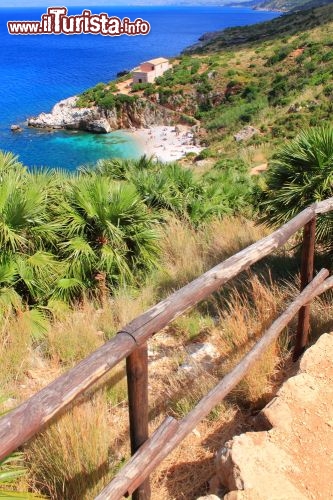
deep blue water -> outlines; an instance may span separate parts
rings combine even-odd
[[[150,22],[152,30],[148,36],[126,37],[108,37],[89,35],[12,36],[7,33],[7,20],[38,20],[46,10],[41,8],[19,9],[0,9],[0,149],[15,152],[27,166],[47,166],[73,169],[79,165],[93,162],[102,157],[115,156],[136,156],[138,152],[135,144],[119,132],[104,136],[81,133],[59,132],[49,133],[28,129],[20,134],[12,134],[9,125],[23,122],[29,117],[44,111],[48,112],[57,101],[80,92],[99,82],[114,79],[118,71],[132,68],[142,61],[159,56],[174,56],[187,46],[195,42],[202,33],[230,26],[250,24],[276,17],[276,13],[255,11],[242,8],[208,7],[108,7],[90,7],[93,13],[107,12],[122,18],[126,16],[133,20],[140,17]],[[69,8],[69,15],[81,13],[83,8]]]

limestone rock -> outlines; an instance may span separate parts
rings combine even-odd
[[[211,495],[203,496],[200,497],[196,500],[220,500],[220,497],[217,496],[213,494],[209,494]]]
[[[333,368],[332,364],[333,356],[333,342],[332,340],[333,334],[323,334],[316,343],[316,344],[309,348],[301,359],[300,366],[300,371],[320,378],[325,378],[331,380],[333,379]]]
[[[295,466],[291,458],[286,452],[270,441],[269,433],[247,433],[240,436],[237,436],[227,443],[217,456],[217,471],[222,484],[226,486],[229,490],[256,490],[259,484],[262,498],[266,500],[291,499],[296,500],[302,500],[306,498],[286,477],[283,477],[283,492],[281,492],[281,482],[276,478],[281,478],[285,470],[294,470]],[[258,498],[257,495],[251,498]]]
[[[102,119],[90,121],[87,125],[87,131],[95,133],[108,133],[112,131],[112,129],[107,119],[103,118]]]
[[[12,126],[11,124],[11,128],[10,126],[12,132],[22,132],[23,129],[18,125],[14,124]]]
[[[333,497],[333,488],[331,480],[331,459],[333,452],[333,408],[331,402],[333,398],[333,334],[326,334],[321,336],[317,343],[306,351],[301,360],[299,372],[284,383],[273,400],[261,411],[260,422],[266,423],[267,431],[245,433],[227,442],[219,452],[216,459],[218,479],[231,492],[224,496],[224,500],[287,500],[316,499],[325,500]]]
[[[264,496],[263,498],[261,494],[257,489],[248,489],[250,490],[245,490],[241,491],[239,490],[230,492],[224,496],[224,500],[264,500]]]
[[[288,112],[289,113],[297,113],[301,111],[302,110],[302,106],[296,103],[294,104],[293,104],[289,107]]]
[[[41,113],[39,116],[28,119],[28,126],[39,128],[70,129],[85,129],[85,125],[90,122],[99,119],[99,113],[95,107],[89,108],[80,108],[76,107],[76,104],[78,97],[74,96],[61,101],[55,105],[50,113]]]
[[[81,130],[97,133],[108,133],[114,130],[122,129],[145,128],[155,125],[169,125],[173,124],[177,121],[178,117],[177,113],[171,110],[153,103],[145,99],[141,99],[131,102],[124,102],[120,106],[109,109],[101,108],[97,106],[93,106],[88,108],[80,108],[76,106],[78,97],[74,96],[58,102],[52,109],[51,113],[42,113],[36,117],[28,118],[28,124],[30,127],[56,129]]]
[[[180,368],[186,371],[191,371],[199,368],[208,370],[214,365],[214,361],[219,357],[219,353],[213,345],[209,343],[194,343],[194,344],[187,346],[186,349],[188,355],[187,362],[183,364]]]
[[[238,142],[245,141],[251,138],[255,135],[260,133],[259,130],[251,126],[246,126],[234,135],[234,139]]]

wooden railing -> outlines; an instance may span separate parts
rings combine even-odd
[[[96,498],[116,500],[132,494],[134,500],[145,500],[150,498],[149,475],[160,463],[195,427],[242,379],[257,360],[298,312],[299,317],[294,356],[295,361],[306,347],[309,329],[310,301],[333,286],[333,277],[328,278],[329,272],[323,268],[313,280],[316,216],[333,210],[333,197],[324,201],[311,205],[273,233],[232,256],[171,295],[129,323],[113,338],[74,367],[0,419],[0,460],[22,445],[39,432],[57,415],[87,389],[126,357],[129,405],[130,432],[132,457],[112,481]],[[198,404],[181,422],[169,416],[149,439],[148,434],[148,367],[147,340],[184,312],[206,298],[241,272],[282,246],[304,227],[301,269],[301,293],[288,307],[238,365],[219,382]]]

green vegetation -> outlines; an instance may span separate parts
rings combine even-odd
[[[280,225],[289,220],[299,212],[310,204],[333,196],[333,127],[328,127],[308,129],[304,131],[293,140],[281,148],[272,158],[266,178],[267,186],[262,194],[264,199],[262,206],[265,221],[272,225]],[[332,214],[318,217],[317,231],[318,239],[332,247],[333,235],[333,221]]]
[[[10,306],[16,309],[25,305],[51,308],[55,301],[70,301],[82,297],[83,293],[93,294],[98,292],[102,285],[111,290],[120,285],[138,283],[152,267],[156,267],[159,252],[158,241],[158,227],[166,218],[168,212],[194,225],[201,224],[213,216],[235,213],[250,204],[250,178],[245,167],[225,168],[219,162],[210,173],[199,178],[190,170],[175,164],[164,166],[144,157],[137,161],[107,160],[100,161],[95,169],[83,169],[77,174],[49,171],[30,172],[10,154],[1,153],[0,158],[0,170],[2,181],[0,188],[0,239],[2,250],[0,262],[0,281],[1,285],[0,304],[3,313]],[[238,181],[232,188],[232,180],[237,177]]]
[[[84,92],[80,95],[76,104],[79,107],[91,107],[95,105],[99,106],[105,109],[112,109],[120,106],[126,102],[131,103],[135,102],[137,96],[130,96],[123,94],[115,94],[117,87],[115,82],[110,82],[109,84],[99,83],[94,87]]]
[[[41,496],[26,492],[21,493],[10,488],[14,486],[22,477],[27,476],[28,470],[24,462],[24,453],[17,452],[0,461],[0,497],[4,500],[35,500],[45,498]]]
[[[258,7],[261,11],[262,9],[272,11],[276,10],[284,12],[292,11],[296,11],[318,7],[325,4],[330,3],[330,0],[271,0],[266,0],[266,1],[259,3]]]
[[[0,396],[12,406],[92,352],[144,310],[233,254],[267,235],[268,226],[281,225],[309,204],[333,195],[333,130],[329,124],[333,103],[332,66],[332,36],[333,6],[284,17],[261,25],[226,30],[201,45],[193,55],[185,54],[154,84],[136,84],[129,95],[117,94],[116,82],[97,85],[80,96],[78,105],[120,110],[141,98],[177,111],[180,121],[188,123],[204,148],[199,155],[189,155],[178,163],[163,164],[145,156],[137,160],[106,159],[72,173],[61,171],[30,171],[9,153],[0,153],[0,319]],[[254,266],[249,273],[230,283],[208,300],[173,322],[151,341],[150,389],[151,429],[156,428],[170,410],[177,416],[184,416],[208,390],[232,368],[298,292],[299,238],[297,234],[290,245]],[[124,366],[118,366],[96,392],[89,392],[78,405],[57,420],[23,449],[28,475],[13,475],[12,490],[42,493],[53,499],[94,498],[129,456]],[[280,380],[275,371],[287,361],[295,325],[291,324],[280,340],[229,397],[199,427],[200,438],[205,445],[212,434],[215,442],[225,441],[242,421],[241,410],[260,409],[270,398]],[[181,479],[172,486],[165,481],[170,462],[152,475],[154,490],[161,500],[179,495],[180,480],[184,498],[197,498],[210,473],[205,455],[203,475],[185,485],[183,464],[187,462],[193,467],[193,457],[199,449],[196,435],[195,450],[183,447],[181,472],[173,463],[173,475]],[[189,359],[187,348],[194,343],[211,341],[223,362],[212,366],[196,367],[195,377],[181,368]],[[312,305],[312,339],[332,327],[332,301],[323,296]],[[318,235],[323,243],[317,250],[327,250],[333,242],[332,214],[318,218]],[[255,134],[236,142],[233,135],[251,124]],[[269,167],[261,176],[250,175],[252,167]],[[21,467],[10,460],[0,465],[0,484],[3,467]],[[331,259],[323,252],[320,259],[328,266]],[[222,423],[229,423],[218,438]]]
[[[115,82],[106,85],[100,84],[82,94],[79,99],[79,105],[98,105],[106,109],[117,108],[132,103],[137,99],[144,99],[153,106],[159,104],[178,113],[181,122],[193,126],[200,122],[201,130],[198,139],[217,157],[221,147],[227,157],[240,157],[243,149],[253,146],[264,149],[270,143],[272,152],[287,139],[292,139],[302,129],[329,120],[332,112],[332,61],[333,55],[331,39],[333,20],[333,6],[329,4],[322,7],[286,15],[265,23],[244,27],[230,28],[215,34],[174,61],[171,68],[153,84],[134,84],[129,96],[115,93]],[[233,136],[248,124],[259,130],[250,140],[235,143]]]

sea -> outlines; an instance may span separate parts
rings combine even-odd
[[[57,101],[79,93],[100,82],[107,82],[115,78],[119,71],[131,69],[143,61],[160,56],[169,57],[177,55],[186,47],[196,42],[204,32],[217,30],[232,26],[251,24],[272,19],[278,15],[274,12],[254,11],[249,8],[172,6],[164,7],[112,6],[92,7],[86,6],[80,7],[68,7],[69,15],[80,14],[85,7],[97,14],[104,12],[120,18],[128,17],[132,21],[140,17],[150,23],[152,29],[148,35],[131,37],[124,35],[116,38],[98,35],[30,35],[18,36],[8,34],[6,21],[27,20],[39,21],[48,8],[0,8],[0,150],[13,152],[28,167],[47,167],[74,170],[81,165],[94,164],[98,159],[111,157],[134,158],[140,154],[140,149],[130,136],[119,131],[104,135],[65,131],[48,132],[25,127],[27,118],[43,112],[49,112]],[[23,125],[23,133],[13,133],[10,129],[11,124]]]

